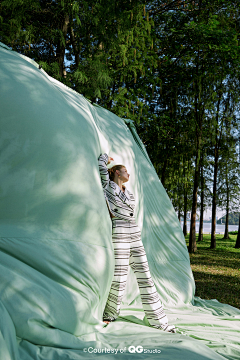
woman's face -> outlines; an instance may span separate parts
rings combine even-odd
[[[121,170],[117,170],[119,171],[120,179],[123,183],[127,182],[129,180],[129,176],[130,176],[128,173],[126,168],[124,167],[122,167]]]

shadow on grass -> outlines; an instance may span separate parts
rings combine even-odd
[[[235,241],[236,241],[235,237],[229,240],[222,240],[221,235],[217,236],[217,245],[216,249],[210,249],[210,235],[204,235],[203,241],[197,243],[197,252],[194,254],[190,254],[191,264],[212,265],[228,267],[232,269],[240,269],[240,249],[235,249]],[[186,238],[187,247],[188,245],[188,235]]]
[[[225,275],[219,274],[220,275],[206,273],[198,270],[193,270],[195,280],[196,288],[196,293],[195,295],[201,298],[210,300],[211,299],[217,299],[219,302],[228,304],[240,309],[240,300],[239,296],[240,290],[240,286],[239,277],[229,275]]]
[[[210,249],[210,235],[204,235],[203,241],[197,243],[197,252],[194,254],[190,254],[190,260],[196,286],[196,296],[205,299],[216,299],[222,303],[226,303],[235,307],[240,308],[240,300],[239,296],[240,290],[240,249],[236,249],[234,248],[236,240],[234,234],[230,240],[223,240],[221,235],[216,236],[217,245],[216,249]],[[187,246],[189,236],[187,236],[186,240]]]
[[[190,258],[191,260],[191,264],[194,265],[204,265],[218,267],[218,268],[225,267],[238,270],[240,269],[240,258],[239,253],[236,254],[227,252],[216,253],[213,251],[206,249],[208,250],[203,250],[200,252],[196,254],[191,254]]]

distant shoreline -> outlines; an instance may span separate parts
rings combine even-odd
[[[203,220],[203,223],[207,223],[211,224],[213,222],[210,220],[211,221]],[[229,223],[228,225],[237,226],[239,225]],[[216,223],[216,225],[225,225],[224,221],[223,223],[219,224]],[[187,220],[187,223],[190,223],[191,221],[192,220]],[[196,223],[199,223],[201,221],[197,220],[196,219]],[[183,222],[183,220],[180,221]]]
[[[203,234],[211,234],[212,225],[211,222],[203,222]],[[225,224],[216,224],[215,234],[224,234],[225,230]],[[238,231],[238,225],[229,225],[229,232],[232,231]],[[197,234],[199,230],[199,221],[196,221],[196,225],[195,229]],[[190,222],[188,219],[187,224],[187,232],[190,232]],[[183,230],[183,221],[181,221],[181,227]]]

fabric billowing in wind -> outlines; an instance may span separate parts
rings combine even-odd
[[[240,357],[240,310],[213,300],[207,301],[194,297],[195,286],[185,242],[180,225],[170,201],[148,157],[131,128],[121,119],[107,110],[91,104],[82,96],[50,77],[32,60],[12,51],[2,43],[0,49],[0,152],[1,156],[0,177],[0,328],[0,360],[10,360],[100,359],[130,358],[129,346],[142,346],[139,351],[131,354],[137,359],[226,359],[236,359]],[[119,318],[107,326],[101,320],[113,276],[114,262],[113,248],[111,240],[111,222],[104,198],[98,168],[98,156],[106,151],[117,163],[125,164],[131,176],[127,186],[136,198],[136,219],[142,231],[142,239],[147,255],[151,273],[170,323],[177,327],[179,333],[171,334],[149,327],[145,324],[141,301],[134,273],[129,269],[128,281]]]

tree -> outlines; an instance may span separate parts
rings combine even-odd
[[[206,148],[207,144],[205,143],[201,154],[200,171],[200,212],[199,231],[198,242],[201,242],[203,239],[203,220],[204,211],[208,204],[207,200],[207,196],[209,193],[208,186],[207,188],[207,183],[208,175],[207,177],[208,163],[206,153]]]
[[[207,189],[207,165],[202,168],[201,159],[206,152],[211,139],[214,147],[219,139],[217,134],[218,128],[225,121],[223,116],[218,114],[217,102],[220,101],[219,112],[224,108],[225,92],[229,94],[229,105],[234,94],[238,96],[237,84],[239,63],[239,8],[236,0],[177,0],[155,1],[123,0],[117,1],[104,0],[91,1],[81,0],[25,0],[3,0],[0,4],[0,40],[19,52],[32,58],[39,63],[48,74],[61,81],[86,97],[93,103],[99,104],[121,117],[134,120],[139,134],[143,141],[156,170],[177,211],[184,216],[185,232],[186,234],[186,213],[192,208],[191,226],[189,252],[197,251],[195,228],[196,214],[199,198],[199,188],[201,192],[201,212],[203,212]],[[220,177],[216,175],[215,182],[218,190]],[[234,86],[230,87],[229,78],[234,79]],[[215,157],[216,165],[220,167],[219,158]],[[209,129],[214,129],[214,140]],[[235,127],[231,121],[229,128]],[[229,116],[232,110],[228,106]]]
[[[235,247],[236,248],[240,248],[240,215],[239,217],[239,222],[238,233],[236,242]]]
[[[226,210],[225,221],[225,228],[224,239],[229,239],[228,229],[229,219],[229,213],[237,210],[239,205],[240,185],[238,174],[239,167],[237,150],[236,147],[236,138],[235,138],[229,134],[223,140],[224,144],[222,149],[223,153],[222,160],[219,167],[219,201],[221,208]]]

